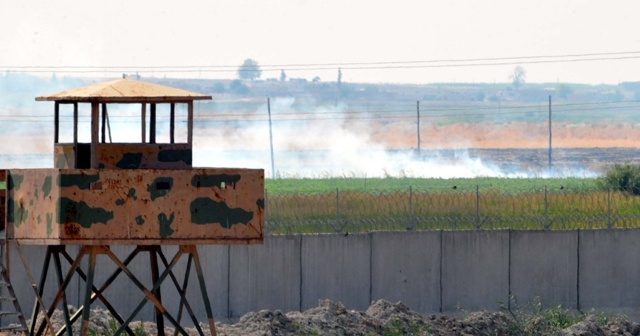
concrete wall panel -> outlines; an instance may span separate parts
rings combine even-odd
[[[351,234],[347,235],[315,235],[303,236],[302,241],[302,310],[317,307],[319,300],[328,299],[337,302],[342,302],[347,308],[360,310],[368,308],[370,301],[370,268],[371,238],[370,234]]]
[[[500,302],[507,302],[509,290],[508,283],[509,231],[479,231],[443,231],[442,282],[442,308],[444,312],[455,311],[461,309],[468,310],[487,309],[491,310],[498,309]]]
[[[441,231],[429,231],[408,233],[404,232],[377,232],[372,234],[372,300],[384,299],[393,302],[401,301],[416,311],[423,313],[439,311],[440,307],[440,287]]]
[[[517,303],[523,306],[537,298],[541,300],[544,307],[555,307],[559,305],[566,308],[577,309],[578,245],[578,231],[511,231],[511,291]]]
[[[279,309],[285,311],[294,311],[300,309],[300,250],[301,236],[266,236],[263,245],[254,245],[250,246],[242,245],[231,246],[230,262],[231,270],[229,281],[229,310],[231,318],[240,317],[248,312],[266,309]]]
[[[580,309],[587,310],[593,308],[602,308],[625,309],[632,307],[637,311],[640,306],[640,243],[640,230],[635,229],[623,230],[580,230],[579,270],[580,280],[579,287]]]

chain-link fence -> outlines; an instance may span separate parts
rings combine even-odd
[[[546,188],[526,191],[506,192],[493,189],[482,189],[478,187],[472,191],[453,190],[431,192],[427,190],[385,191],[336,191],[329,193],[303,193],[280,195],[267,195],[266,229],[269,234],[315,233],[334,233],[365,232],[379,230],[437,230],[492,229],[561,229],[640,227],[640,197],[627,192],[609,190],[587,191],[560,189],[550,190]]]

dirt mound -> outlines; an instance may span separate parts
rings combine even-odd
[[[343,304],[324,299],[317,307],[301,312],[287,312],[263,310],[246,314],[235,324],[216,323],[217,335],[226,336],[245,335],[249,336],[268,335],[276,336],[295,335],[381,335],[385,336],[400,335],[474,335],[484,336],[505,335],[579,335],[583,336],[640,335],[640,325],[620,317],[608,317],[601,315],[570,315],[562,316],[542,313],[525,316],[515,316],[507,312],[473,312],[461,318],[454,318],[443,315],[420,315],[401,302],[393,303],[383,300],[374,301],[365,312],[346,309]],[[105,311],[98,308],[92,311],[89,329],[93,335],[112,335],[117,326],[113,318]],[[155,324],[148,322],[135,322],[130,325],[136,335],[158,335]],[[62,314],[57,310],[51,320],[59,328],[64,322]],[[187,328],[188,335],[198,335],[196,328]],[[74,334],[79,334],[79,321],[74,324]],[[165,334],[173,334],[173,328],[165,327]],[[202,330],[208,335],[209,329],[202,323]],[[567,326],[569,320],[574,321]]]
[[[460,319],[441,315],[421,315],[400,302],[394,304],[384,300],[375,301],[365,312],[348,310],[342,304],[324,300],[316,307],[303,312],[293,312],[285,313],[265,310],[247,314],[235,324],[217,324],[218,335],[392,335],[477,335],[481,336],[508,335],[579,335],[583,336],[610,335],[640,335],[640,325],[620,317],[610,318],[598,315],[584,315],[573,325],[563,328],[561,325],[564,320],[561,316],[556,320],[549,314],[516,317],[506,312],[473,312]]]

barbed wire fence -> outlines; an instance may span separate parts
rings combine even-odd
[[[506,192],[493,189],[481,189],[478,185],[475,190],[441,191],[415,190],[411,187],[404,191],[340,191],[320,193],[298,193],[278,195],[266,195],[266,219],[265,230],[267,234],[301,234],[340,233],[344,234],[377,231],[451,230],[504,229],[545,230],[563,230],[601,228],[624,228],[640,226],[640,196],[635,196],[628,192],[611,190],[585,191],[565,189],[553,190],[547,188],[513,192]]]

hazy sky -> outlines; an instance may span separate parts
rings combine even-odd
[[[265,70],[261,78],[278,78],[283,68],[289,78],[298,77],[310,79],[317,76],[323,81],[336,81],[338,67],[342,67],[343,81],[424,83],[441,82],[507,82],[513,69],[519,64],[525,68],[528,82],[553,82],[616,83],[623,81],[640,81],[640,2],[636,1],[466,0],[453,1],[307,0],[127,1],[0,1],[0,72],[16,66],[44,66],[43,74],[49,76],[53,67],[76,66],[99,67],[100,72],[90,74],[116,78],[123,71],[138,71],[144,76],[177,76],[167,66],[192,66],[189,77],[235,78],[237,66],[247,58],[256,59]],[[404,63],[416,61],[486,59],[512,58],[507,60],[434,63]],[[516,57],[573,55],[607,53],[597,57],[532,58],[512,59]],[[503,65],[460,66],[460,64],[507,63]],[[608,58],[607,60],[577,61],[585,58]],[[554,61],[560,59],[568,62],[528,63],[534,61]],[[390,62],[386,64],[349,65],[351,63],[373,63]],[[128,69],[106,68],[126,65]],[[638,52],[631,54],[612,54],[621,52]]]

